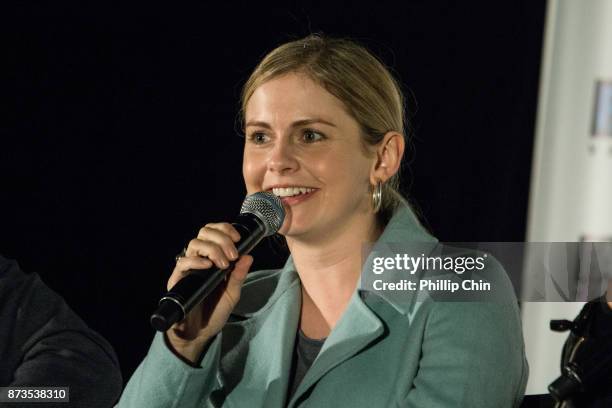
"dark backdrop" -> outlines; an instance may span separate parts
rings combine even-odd
[[[7,84],[3,88],[8,115],[0,130],[0,254],[17,259],[25,270],[37,272],[95,329],[108,338],[118,352],[126,381],[146,352],[153,334],[147,319],[165,285],[175,255],[205,222],[227,220],[237,213],[245,191],[241,175],[241,140],[235,126],[240,87],[261,56],[278,44],[315,32],[354,38],[365,44],[395,70],[411,99],[410,108],[415,133],[404,174],[404,191],[421,210],[425,223],[443,241],[520,241],[524,238],[545,6],[544,1],[458,2],[450,1],[357,2],[347,1],[321,5],[317,2],[287,2],[281,7],[266,7],[260,2],[217,5],[174,2],[163,5],[121,6],[35,2],[13,7],[1,16]],[[256,254],[257,267],[282,265],[284,259],[264,245]]]

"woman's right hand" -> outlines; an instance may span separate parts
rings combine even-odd
[[[169,342],[176,352],[189,361],[195,363],[210,340],[223,328],[240,297],[241,288],[254,259],[249,255],[242,255],[236,263],[234,268],[225,281],[220,284],[199,306],[194,307],[184,320],[173,325],[166,333]],[[230,262],[238,259],[238,254],[235,244],[241,238],[238,232],[230,223],[211,223],[205,225],[199,232],[197,238],[191,240],[186,250],[185,256],[179,258],[167,284],[168,290],[172,287],[192,269],[204,270],[213,267],[226,268]]]

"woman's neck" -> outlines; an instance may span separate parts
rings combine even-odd
[[[382,232],[377,223],[375,215],[369,217],[359,217],[353,222],[347,223],[351,227],[336,231],[326,233],[326,238],[333,237],[333,239],[318,240],[318,244],[302,241],[298,239],[287,237],[287,243],[302,284],[302,305],[301,328],[308,337],[319,338],[326,337],[342,315],[356,287],[362,268],[366,243],[376,241]]]

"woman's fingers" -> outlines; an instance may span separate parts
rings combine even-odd
[[[240,292],[242,285],[253,262],[253,257],[249,255],[242,255],[236,263],[233,270],[228,276],[227,285],[226,289],[234,305],[237,303],[240,296]]]
[[[179,258],[173,271],[168,281],[167,286],[167,290],[168,290],[181,279],[186,276],[191,269],[208,269],[212,267],[213,263],[210,259],[199,257],[189,257],[186,256]]]
[[[217,224],[208,224],[199,231],[198,237],[190,241],[186,252],[186,256],[197,256],[210,258],[218,267],[223,268],[229,267],[229,262],[238,259],[239,255],[235,243],[241,238],[234,227],[227,223],[219,223]]]
[[[217,224],[208,224],[199,231],[197,239],[205,241],[211,241],[216,243],[222,247],[227,257],[231,259],[238,259],[238,253],[235,244],[240,238],[240,236],[236,230],[231,224],[225,223],[221,223]]]
[[[235,259],[238,257],[229,256],[220,244],[211,240],[194,239],[189,242],[186,253],[186,257],[206,257],[213,261],[217,267],[224,268],[228,267],[230,261]]]
[[[234,242],[239,241],[241,237],[239,233],[233,225],[228,223],[208,223],[200,230],[200,234],[207,229],[207,228],[224,232],[227,235],[231,237]]]

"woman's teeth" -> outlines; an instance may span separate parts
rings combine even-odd
[[[288,197],[311,192],[315,190],[316,189],[304,187],[289,187],[287,188],[273,188],[272,191],[276,196],[283,197]]]

